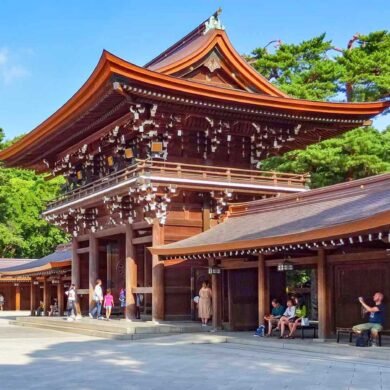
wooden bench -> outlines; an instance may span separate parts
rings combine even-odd
[[[305,330],[313,330],[313,338],[317,338],[318,322],[319,321],[311,321],[310,320],[309,325],[303,326],[299,325],[296,329],[301,331],[301,339],[304,339],[305,337]]]
[[[313,338],[317,338],[318,322],[319,321],[311,321],[310,320],[309,325],[303,326],[300,325],[297,327],[297,331],[301,330],[301,339],[304,339],[305,337],[305,331],[308,330],[313,330]],[[273,332],[277,330],[275,327],[273,330]]]
[[[351,327],[348,328],[344,327],[337,327],[336,330],[337,342],[338,344],[340,340],[340,336],[343,334],[348,334],[349,338],[349,343],[352,343],[352,339],[355,332],[354,333]],[[390,336],[390,329],[386,329],[379,332],[378,333],[378,345],[381,346],[382,346],[382,335],[385,334],[389,334]]]

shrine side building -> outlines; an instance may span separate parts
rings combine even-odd
[[[258,163],[265,158],[294,150],[343,133],[356,127],[370,125],[370,119],[389,106],[389,102],[354,103],[314,102],[289,97],[256,72],[238,53],[232,45],[216,13],[143,67],[135,65],[105,51],[90,77],[68,102],[35,129],[0,154],[0,159],[8,166],[19,166],[66,177],[67,183],[60,197],[48,205],[43,215],[46,220],[67,232],[72,238],[71,280],[78,288],[81,311],[86,312],[91,304],[95,279],[102,278],[104,287],[110,287],[116,296],[124,286],[127,293],[126,317],[132,320],[135,316],[134,293],[145,293],[145,305],[154,320],[187,320],[196,318],[193,297],[208,274],[208,265],[221,263],[221,255],[213,253],[213,259],[200,255],[161,256],[159,250],[149,252],[148,247],[159,248],[225,226],[230,226],[229,220],[221,224],[229,203],[237,211],[248,201],[283,204],[284,200],[306,196],[310,175],[265,172],[258,169]],[[245,276],[249,266],[230,257],[224,262],[243,266],[241,281],[257,277],[257,273]]]

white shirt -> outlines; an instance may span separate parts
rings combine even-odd
[[[102,301],[103,299],[103,293],[102,289],[100,285],[96,285],[94,290],[95,300],[97,300]]]
[[[283,315],[287,317],[287,318],[291,318],[295,316],[295,312],[296,308],[295,306],[290,306],[292,307],[287,307]]]
[[[71,289],[67,291],[66,294],[68,296],[68,300],[71,301],[75,301],[76,299],[76,293],[75,289]]]

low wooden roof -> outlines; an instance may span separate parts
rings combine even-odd
[[[37,259],[29,259],[9,258],[0,258],[0,271],[1,273],[3,269],[9,269],[7,268],[23,265],[25,265]]]
[[[72,253],[70,249],[66,248],[61,250],[57,250],[54,252],[42,258],[30,261],[25,262],[21,264],[14,264],[4,268],[0,269],[0,276],[15,276],[28,275],[38,273],[53,271],[57,269],[61,269],[66,268],[71,266]]]
[[[298,195],[294,194],[276,198],[234,205],[230,206],[230,214],[224,222],[207,231],[187,239],[166,245],[150,248],[153,254],[165,256],[174,256],[200,254],[274,246],[287,245],[310,241],[327,240],[353,235],[366,233],[373,230],[384,229],[389,229],[390,221],[390,174],[386,174],[309,191]]]
[[[131,87],[131,95],[149,99],[199,108],[204,110],[219,109],[250,115],[270,116],[270,118],[289,118],[297,123],[308,121],[316,121],[325,125],[333,122],[342,132],[360,125],[390,106],[390,102],[352,103],[320,102],[292,98],[287,96],[260,75],[239,56],[230,43],[225,32],[220,29],[210,29],[205,34],[202,26],[186,40],[182,40],[145,67],[136,66],[104,50],[98,64],[85,84],[58,110],[33,130],[10,147],[0,152],[0,158],[9,166],[22,166],[43,171],[48,169],[41,161],[67,149],[128,113],[129,96],[120,89],[123,82]],[[201,82],[188,76],[188,72],[204,64],[210,55],[217,56],[225,75],[235,80],[238,87],[228,88],[211,83]],[[322,131],[318,130],[319,137]]]

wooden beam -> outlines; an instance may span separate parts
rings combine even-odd
[[[147,244],[152,243],[152,235],[147,235],[149,236],[145,236],[134,238],[132,240],[132,244],[134,245]]]
[[[189,227],[197,227],[201,228],[203,226],[203,222],[198,220],[194,220],[176,219],[169,219],[169,215],[165,225],[166,226],[170,226]]]
[[[264,317],[268,310],[267,305],[266,299],[267,295],[267,281],[265,261],[265,257],[262,253],[258,257],[258,322],[260,326],[264,321]]]
[[[134,295],[135,293],[146,294],[152,294],[153,290],[153,288],[151,287],[135,287],[134,289],[133,287],[131,291]]]
[[[81,248],[77,248],[77,254],[89,253],[90,248],[88,247],[85,247]]]
[[[97,238],[101,238],[114,235],[121,234],[125,234],[126,230],[126,229],[125,225],[118,225],[113,227],[100,230],[94,233],[94,236]]]
[[[165,315],[165,302],[164,279],[164,263],[160,262],[157,255],[152,255],[152,290],[153,288],[152,297],[152,319],[157,322],[163,320]],[[155,246],[160,245],[164,243],[164,232],[163,227],[159,226],[159,222],[156,218],[153,225],[152,238],[152,245]]]
[[[318,322],[319,320],[318,336],[321,340],[329,337],[330,333],[330,320],[327,314],[328,306],[327,297],[327,272],[326,257],[325,250],[321,247],[318,251],[317,279],[318,287]]]
[[[364,251],[355,253],[351,253],[332,255],[327,256],[327,264],[333,264],[342,262],[357,261],[362,261],[385,260],[383,261],[390,260],[390,253],[384,249],[379,251]]]
[[[202,230],[205,231],[210,229],[210,195],[208,194],[204,194],[203,206],[202,211]]]
[[[290,258],[287,260],[295,265],[313,265],[317,264],[318,258],[317,256],[307,256],[309,257],[295,258]],[[266,260],[266,262],[265,266],[268,267],[274,267],[283,262],[286,259],[274,259],[270,260]]]
[[[96,281],[98,277],[98,241],[96,236],[92,233],[90,233],[89,248],[90,248],[89,255],[89,310],[92,310],[94,303],[94,290]]]
[[[135,256],[135,250],[133,242],[134,241],[133,236],[134,232],[133,231],[132,225],[127,224],[126,227],[125,248],[126,264],[125,280],[126,290],[126,303],[125,318],[128,320],[132,320],[136,319],[136,301],[135,296],[133,291],[137,286],[137,266]]]
[[[141,222],[134,222],[132,225],[133,232],[135,230],[140,230],[151,229],[152,227],[148,222],[144,221],[139,221]]]

